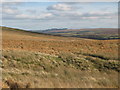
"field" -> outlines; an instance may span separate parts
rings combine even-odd
[[[3,82],[2,87],[5,88],[118,88],[119,84],[118,83],[118,74],[120,70],[120,67],[118,53],[118,46],[119,44],[117,39],[111,40],[101,40],[85,39],[81,38],[69,37],[54,36],[45,34],[33,33],[26,31],[11,28],[3,27],[2,30],[2,41],[3,39],[2,46],[2,66],[1,64],[2,72],[2,76]]]

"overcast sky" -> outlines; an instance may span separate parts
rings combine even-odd
[[[14,3],[10,2],[12,3],[3,3],[2,8],[2,25],[12,27],[19,28],[27,30],[41,30],[53,28],[70,28],[74,29],[85,28],[117,28],[118,26],[118,3],[116,2],[110,2],[112,3],[106,2],[99,2],[93,3],[95,2],[90,3],[88,2],[84,3],[70,2],[33,2],[18,2]]]

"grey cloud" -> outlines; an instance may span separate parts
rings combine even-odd
[[[57,4],[47,7],[47,10],[54,10],[63,11],[67,11],[72,10],[72,7],[69,5],[61,3],[60,3],[58,4]]]
[[[50,6],[47,7],[47,10],[51,10],[60,11],[71,11],[79,9],[83,8],[79,6],[79,7],[75,5],[78,4],[79,5],[81,3],[76,2],[78,3],[74,2],[60,2],[60,3]]]

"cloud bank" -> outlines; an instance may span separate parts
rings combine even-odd
[[[87,22],[86,24],[90,24],[91,23],[91,19],[95,25],[97,21],[99,21],[103,20],[104,25],[106,22],[106,26],[108,26],[107,20],[108,21],[110,21],[112,23],[117,23],[117,11],[115,9],[117,8],[116,3],[113,7],[112,4],[113,3],[104,3],[104,5],[105,6],[101,7],[102,4],[99,5],[99,3],[79,3],[73,2],[75,3],[70,2],[52,3],[52,4],[44,2],[45,5],[43,6],[39,3],[20,3],[19,2],[15,3],[10,3],[6,2],[8,3],[3,3],[2,8],[2,15],[3,21],[11,20],[13,22],[21,22],[22,20],[24,21],[23,25],[25,22],[25,20],[29,20],[30,22],[28,24],[35,22],[35,20],[39,23],[41,23],[41,21],[47,24],[48,22],[52,22],[52,27],[61,27],[63,25],[64,28],[65,23],[69,23],[72,22],[76,23],[78,26],[75,26],[78,28],[81,24],[83,22]],[[72,25],[72,23],[71,24],[71,25],[66,25],[66,27],[73,26]],[[89,27],[86,25],[86,29],[87,28]],[[62,24],[63,23],[59,24],[61,22],[62,22],[64,23]],[[51,27],[47,27],[45,28],[49,28]],[[58,24],[57,26],[56,23],[58,23]],[[79,26],[78,24],[80,23],[80,25]],[[7,25],[9,24],[10,25],[8,22]],[[36,8],[31,8],[34,7]],[[109,7],[110,9],[107,8]],[[104,7],[104,11],[103,9]],[[75,27],[74,25],[73,27]],[[114,25],[113,27],[115,27]],[[26,6],[27,5],[29,6]],[[6,22],[5,23],[6,25]]]

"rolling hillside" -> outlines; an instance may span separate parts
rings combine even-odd
[[[120,70],[119,66],[120,68],[118,53],[118,44],[119,44],[117,39],[113,40],[99,40],[87,39],[71,37],[62,37],[43,34],[29,32],[22,30],[5,27],[2,27],[2,64],[1,66],[2,70],[2,78],[3,80],[2,87],[7,88],[118,88],[118,73]]]
[[[116,39],[120,39],[118,33],[118,29],[116,28],[96,28],[92,29],[52,29],[40,31],[40,30],[34,32],[48,33],[47,34],[62,36],[66,36],[69,37],[67,36],[74,37],[82,38],[95,39],[101,40]]]

